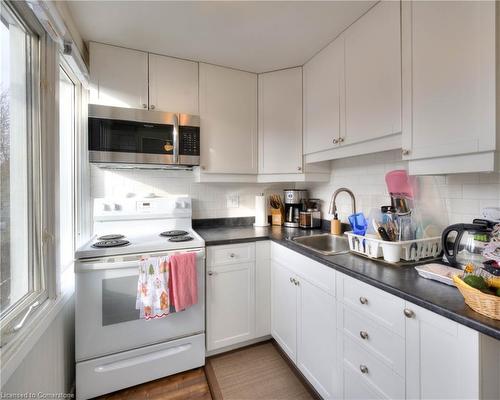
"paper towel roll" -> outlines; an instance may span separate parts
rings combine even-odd
[[[267,200],[265,195],[262,193],[255,196],[255,221],[254,226],[258,227],[262,227],[269,226],[268,220],[267,209]]]

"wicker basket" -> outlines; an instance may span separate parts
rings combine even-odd
[[[471,307],[474,311],[493,319],[500,320],[500,297],[494,295],[486,294],[468,285],[458,276],[454,276],[453,280],[456,286],[464,298],[466,304]]]

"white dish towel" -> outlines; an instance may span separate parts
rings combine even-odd
[[[162,257],[145,257],[140,261],[136,305],[136,309],[140,309],[140,317],[149,320],[162,318],[170,314],[169,274],[169,256]]]

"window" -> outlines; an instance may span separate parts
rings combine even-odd
[[[3,330],[8,323],[25,312],[38,300],[47,297],[41,247],[40,146],[39,71],[40,40],[5,2],[2,1],[0,19],[0,141],[0,258],[1,263],[0,278],[0,318]],[[2,344],[8,335],[9,331],[2,332]]]
[[[59,186],[59,212],[58,216],[59,222],[59,263],[62,272],[72,264],[74,258],[75,238],[75,165],[74,166],[75,154],[76,120],[76,85],[70,77],[70,73],[66,71],[64,67],[60,65],[59,72]]]

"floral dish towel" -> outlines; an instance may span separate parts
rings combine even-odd
[[[148,257],[141,260],[139,268],[139,274],[136,304],[136,309],[140,309],[140,317],[149,320],[162,318],[168,315],[170,312],[169,277],[169,256],[162,257]]]

